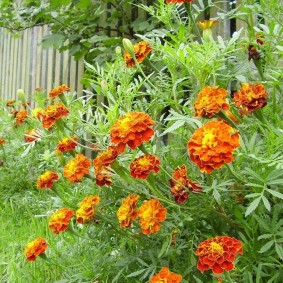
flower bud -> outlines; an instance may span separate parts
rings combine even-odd
[[[135,58],[135,55],[133,46],[130,40],[125,38],[122,41],[124,49],[133,57],[131,58]]]

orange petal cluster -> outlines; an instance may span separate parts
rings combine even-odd
[[[9,100],[6,102],[6,106],[9,107],[13,107],[15,103],[15,100]]]
[[[64,167],[63,172],[64,177],[72,184],[76,182],[81,182],[81,180],[84,176],[85,174],[89,174],[89,169],[88,169],[91,165],[91,161],[85,156],[82,154],[77,154],[74,158],[69,161]]]
[[[233,261],[235,260],[237,254],[243,254],[242,243],[238,240],[232,237],[224,236],[217,236],[217,237],[205,240],[198,245],[197,249],[195,254],[200,258],[198,262],[197,267],[201,272],[211,269],[213,273],[217,274],[221,274],[225,271],[229,271],[235,268]]]
[[[160,282],[169,283],[180,283],[182,280],[182,276],[179,274],[178,274],[171,272],[170,271],[168,267],[162,267],[162,268],[160,271],[160,272],[153,276],[149,282],[150,283],[162,283]]]
[[[65,152],[69,151],[74,150],[77,145],[78,139],[79,138],[75,137],[70,138],[66,137],[59,141],[59,142],[57,146],[57,150],[61,152]]]
[[[178,3],[190,3],[194,0],[166,0],[166,3],[175,3],[173,4]]]
[[[81,203],[80,202],[79,208],[76,212],[76,222],[82,224],[88,222],[93,219],[94,219],[95,210],[95,206],[97,206],[98,205],[100,201],[100,197],[97,195],[93,195],[91,196],[85,197]]]
[[[48,245],[45,239],[43,238],[36,238],[35,240],[27,244],[25,248],[25,254],[27,261],[35,261],[37,256],[38,256],[44,253]]]
[[[235,103],[236,106],[240,108],[240,111],[241,115],[248,113],[250,113],[257,109],[262,108],[267,104],[266,98],[269,96],[265,88],[262,84],[256,84],[242,83],[242,86],[240,90],[234,94],[234,98],[233,99]]]
[[[32,129],[28,131],[24,134],[24,137],[25,141],[29,143],[39,140],[41,136],[40,135],[39,131],[36,129]]]
[[[45,189],[50,188],[53,186],[53,182],[58,180],[59,178],[58,174],[56,172],[50,171],[46,171],[46,172],[38,177],[37,184],[37,188],[41,189]]]
[[[160,166],[160,162],[159,158],[153,155],[149,154],[145,154],[135,159],[130,165],[130,173],[132,177],[142,179],[146,179],[150,173],[150,172],[154,171],[152,172],[158,173],[160,169],[159,166]]]
[[[220,119],[215,121],[210,121],[200,128],[196,130],[192,137],[188,142],[187,146],[190,157],[193,162],[197,164],[201,172],[205,172],[209,174],[214,170],[222,167],[225,163],[229,163],[234,159],[233,154],[234,150],[240,146],[239,139],[239,135],[236,130]]]
[[[202,30],[211,29],[214,25],[218,23],[218,21],[217,20],[207,19],[209,20],[199,21],[198,20],[197,24]]]
[[[138,43],[133,45],[133,51],[135,55],[136,59],[140,64],[150,52],[152,49],[148,42],[144,41],[142,41]],[[124,54],[124,58],[126,65],[126,67],[134,67],[136,64],[130,53],[127,51],[125,51]]]
[[[172,177],[174,178],[169,180],[169,181],[171,188],[170,192],[174,197],[176,203],[184,203],[188,198],[188,190],[192,191],[193,192],[202,192],[203,189],[201,188],[197,182],[194,182],[189,179],[187,173],[187,169],[185,165],[180,166],[182,167],[177,167],[174,172]]]
[[[117,145],[119,153],[123,152],[127,144],[131,149],[134,149],[141,145],[144,142],[148,142],[154,134],[152,127],[155,123],[150,117],[150,116],[145,113],[141,112],[131,112],[122,116],[115,122],[110,131],[110,137],[112,142]]]
[[[121,227],[123,228],[127,228],[131,227],[132,221],[136,219],[138,215],[137,210],[137,202],[139,198],[139,195],[129,194],[128,197],[122,200],[122,204],[119,208],[116,214]]]
[[[50,98],[54,99],[60,95],[67,91],[68,91],[72,90],[67,86],[64,84],[62,85],[61,85],[51,90],[48,95]]]
[[[15,118],[17,123],[19,124],[23,124],[25,120],[28,116],[27,110],[23,109],[25,110],[22,110],[18,112],[17,113]]]
[[[4,138],[2,137],[0,137],[0,144],[3,145],[6,143]]]
[[[50,217],[49,223],[48,225],[50,230],[55,234],[60,234],[58,233],[65,231],[67,228],[68,230],[69,223],[74,214],[73,210],[72,210],[68,208],[62,208],[58,210]]]
[[[226,103],[226,98],[228,91],[224,89],[217,86],[206,86],[198,95],[197,101],[194,103],[195,115],[196,116],[205,117],[210,118],[222,110],[226,111],[230,109],[230,107],[228,103]]]
[[[68,115],[69,111],[63,104],[59,102],[59,103],[52,105],[48,106],[45,110],[43,114],[42,120],[42,124],[45,129],[50,129],[54,125],[56,120],[60,120],[59,119]]]
[[[160,222],[162,222],[166,219],[166,215],[167,211],[157,199],[150,199],[152,200],[145,201],[142,205],[138,210],[138,214],[139,220],[140,225],[144,234],[152,234],[157,233],[160,229],[161,227]]]

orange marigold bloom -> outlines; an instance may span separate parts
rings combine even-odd
[[[45,129],[49,129],[54,125],[56,120],[60,120],[59,119],[68,115],[69,111],[61,102],[57,103],[58,104],[48,106],[45,110],[43,114],[42,120],[42,124]]]
[[[14,109],[15,110],[11,110],[10,113],[12,115],[16,116],[19,111],[18,111]]]
[[[34,108],[31,113],[32,118],[33,117],[37,117],[35,118],[41,119],[44,113],[44,110],[41,108]]]
[[[3,145],[6,143],[4,138],[2,137],[0,137],[0,144]]]
[[[25,255],[27,260],[30,261],[35,261],[37,256],[43,254],[48,246],[48,245],[45,239],[43,238],[36,238],[35,240],[27,244],[25,248]]]
[[[57,87],[56,87],[49,92],[48,96],[53,99],[57,97],[67,91],[69,91],[72,89],[70,88],[64,84],[62,85],[61,85]]]
[[[198,21],[197,24],[202,30],[211,29],[214,25],[218,23],[218,21],[216,20],[208,19],[210,20]]]
[[[6,103],[7,108],[8,107],[10,107],[14,106],[15,102],[15,100],[8,100]]]
[[[68,230],[69,223],[71,219],[74,215],[74,211],[72,209],[66,208],[62,208],[58,210],[50,217],[49,223],[48,225],[50,230],[55,234],[60,234],[58,233],[65,231],[67,228]]]
[[[91,165],[91,161],[85,156],[82,154],[77,154],[74,158],[69,161],[64,167],[63,172],[64,177],[68,179],[68,180],[71,184],[75,182],[81,182],[81,180],[85,174],[89,174],[89,169],[88,169]]]
[[[96,177],[95,175],[96,180],[96,184],[99,186],[110,186],[112,184],[112,180],[110,175],[110,171],[109,167],[104,167],[98,172],[96,172]]]
[[[28,116],[27,110],[22,110],[18,112],[17,113],[15,118],[18,124],[23,124],[25,120]]]
[[[139,197],[138,195],[130,194],[129,193],[128,197],[122,200],[122,204],[119,208],[117,212],[117,216],[121,227],[126,228],[127,228],[131,227],[132,221],[136,219],[138,215],[137,210],[136,208]]]
[[[153,172],[158,173],[160,169],[159,166],[160,166],[160,162],[159,158],[153,155],[149,154],[145,154],[135,159],[130,165],[130,172],[132,177],[142,179],[146,179],[150,173],[150,172],[155,171]]]
[[[197,182],[191,181],[188,177],[187,173],[187,169],[185,165],[180,166],[182,167],[177,167],[174,172],[172,177],[174,178],[169,180],[169,181],[171,188],[170,192],[174,197],[176,203],[184,203],[188,198],[188,190],[194,192],[202,192],[203,189],[201,188]]]
[[[61,152],[64,152],[74,150],[77,145],[78,139],[79,138],[75,137],[70,138],[66,137],[59,141],[59,142],[57,146],[57,150]]]
[[[160,282],[169,283],[179,283],[182,281],[182,277],[180,274],[176,274],[170,271],[168,267],[162,267],[162,268],[160,271],[160,272],[153,276],[149,282],[150,283],[162,283]]]
[[[200,258],[198,262],[197,267],[201,272],[211,269],[213,273],[217,274],[221,274],[225,271],[229,271],[235,268],[233,261],[235,260],[237,254],[243,254],[242,243],[238,240],[234,238],[226,236],[217,236],[217,237],[205,240],[198,245],[197,249],[195,254]]]
[[[148,42],[144,41],[142,41],[138,43],[133,45],[133,51],[135,55],[136,59],[140,64],[150,52],[152,49]],[[128,51],[125,51],[124,54],[124,58],[127,67],[134,67],[136,63],[135,62],[131,55]]]
[[[56,172],[50,171],[46,171],[46,172],[38,177],[37,184],[37,188],[42,189],[51,188],[53,186],[53,182],[58,180],[59,178],[58,174]]]
[[[95,210],[95,206],[97,206],[98,205],[100,201],[100,197],[97,195],[93,195],[85,198],[83,200],[80,204],[79,208],[76,212],[76,222],[82,224],[94,219]]]
[[[199,166],[201,172],[205,172],[209,174],[215,169],[221,168],[225,163],[229,163],[234,159],[233,154],[234,150],[240,146],[239,139],[239,135],[236,130],[220,119],[215,121],[210,121],[201,128],[197,129],[187,144],[188,150],[191,160]]]
[[[24,137],[25,141],[30,143],[38,140],[41,138],[39,130],[35,129],[32,129],[28,131],[24,134]]]
[[[138,210],[138,214],[139,220],[142,230],[143,234],[150,234],[157,233],[160,229],[161,227],[160,222],[162,222],[166,219],[166,215],[167,211],[157,199],[152,199],[148,201],[145,201],[142,205]]]
[[[230,109],[230,108],[229,104],[225,101],[228,91],[224,89],[217,86],[209,87],[211,86],[206,86],[198,95],[197,101],[194,103],[195,115],[196,116],[198,116],[210,118],[220,111],[220,110],[224,110],[225,111]]]
[[[111,141],[117,145],[118,149],[117,149],[119,153],[123,152],[127,144],[131,149],[134,149],[141,145],[144,142],[148,142],[154,134],[152,127],[155,123],[150,117],[150,116],[145,113],[141,112],[131,112],[122,116],[115,122],[110,131],[110,135]]]
[[[240,112],[241,114],[250,113],[259,108],[263,108],[267,103],[266,98],[269,96],[265,88],[262,84],[256,84],[242,83],[242,86],[240,90],[234,94],[234,98],[233,99],[235,103],[236,106],[240,108]]]

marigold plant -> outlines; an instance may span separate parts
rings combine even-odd
[[[28,114],[27,110],[23,109],[25,110],[22,110],[16,113],[16,117],[15,118],[17,123],[19,124],[23,124],[28,116]]]
[[[80,202],[79,208],[76,212],[76,221],[81,224],[86,223],[94,219],[95,210],[95,206],[97,206],[98,205],[100,201],[100,197],[97,195],[93,195],[91,196],[85,197],[81,203]]]
[[[0,144],[3,145],[6,143],[4,138],[2,137],[0,137]]]
[[[182,280],[182,276],[179,274],[178,274],[171,272],[170,271],[168,267],[162,267],[162,268],[160,271],[160,272],[153,276],[149,282],[150,283],[162,283],[160,282],[169,283],[180,283]]]
[[[57,150],[61,152],[65,152],[70,151],[75,149],[77,145],[78,139],[79,138],[75,137],[70,138],[66,137],[64,138],[58,142],[57,149]]]
[[[37,184],[37,188],[41,189],[45,189],[50,188],[53,186],[53,182],[58,180],[59,179],[59,175],[56,172],[52,171],[46,171],[46,172],[38,177]]]
[[[66,116],[69,114],[69,110],[63,104],[59,102],[58,104],[48,106],[45,110],[42,119],[42,124],[45,129],[51,129],[57,120],[61,119],[61,118]]]
[[[34,108],[31,112],[31,117],[35,117],[39,119],[41,119],[44,113],[44,109],[40,108]]]
[[[49,92],[48,96],[52,99],[54,99],[59,96],[63,94],[63,93],[71,90],[71,88],[70,88],[64,84],[62,85],[61,85],[57,87],[56,87]]]
[[[48,246],[48,245],[45,239],[43,238],[36,238],[35,240],[27,244],[25,248],[25,254],[27,261],[35,261],[37,256],[41,255],[41,254],[45,253],[45,251]]]
[[[59,234],[59,233],[64,231],[68,229],[69,223],[71,219],[74,215],[74,211],[72,209],[66,208],[62,208],[58,210],[50,217],[48,225],[50,230],[55,234]]]

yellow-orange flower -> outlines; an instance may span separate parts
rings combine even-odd
[[[37,188],[41,189],[45,189],[50,188],[53,186],[53,182],[58,180],[59,178],[58,174],[56,172],[50,171],[46,171],[46,172],[38,177],[37,184]]]
[[[94,219],[95,210],[95,206],[97,206],[98,205],[100,201],[100,197],[97,195],[93,195],[85,198],[83,200],[80,204],[79,208],[76,212],[76,222],[82,224],[88,222]]]
[[[160,229],[161,227],[160,222],[162,222],[166,219],[166,215],[167,211],[157,199],[150,199],[152,200],[145,201],[142,205],[138,210],[138,214],[139,220],[140,225],[144,234],[152,234],[157,233]]]
[[[154,171],[152,172],[158,173],[160,169],[159,166],[160,166],[160,162],[159,158],[153,155],[149,154],[145,154],[135,159],[130,165],[130,172],[132,177],[142,179],[146,179],[150,173],[150,172]]]
[[[6,143],[4,138],[2,137],[0,137],[0,144],[3,145]]]
[[[28,116],[27,110],[23,109],[25,110],[22,110],[18,112],[17,113],[15,118],[18,124],[23,124],[25,120]]]
[[[226,98],[228,91],[224,89],[217,86],[206,86],[198,95],[197,101],[194,103],[195,115],[196,116],[198,116],[210,118],[222,110],[226,111],[230,109],[230,107],[228,103],[226,103]]]
[[[168,267],[162,267],[162,268],[160,271],[160,272],[153,276],[149,282],[150,283],[179,283],[182,281],[182,277],[180,274],[176,274],[170,271]]]
[[[69,111],[61,102],[57,103],[58,104],[48,106],[45,110],[43,114],[42,120],[42,124],[45,129],[49,129],[54,125],[56,120],[60,120],[59,119],[68,115]]]
[[[55,234],[58,234],[68,229],[69,223],[74,214],[73,210],[68,208],[62,208],[58,210],[50,217],[48,227],[49,225],[49,229]]]
[[[24,137],[25,141],[30,143],[38,140],[41,138],[40,133],[37,129],[32,129],[28,131],[24,134]]]
[[[65,92],[72,90],[67,86],[64,84],[62,85],[61,85],[57,87],[56,87],[49,92],[48,96],[53,99],[57,97]]]
[[[6,103],[7,108],[8,107],[10,107],[14,106],[15,102],[15,100],[8,100]]]
[[[210,20],[198,21],[197,24],[202,30],[210,29],[217,23],[219,22],[216,20],[208,19]]]
[[[141,63],[150,52],[152,49],[148,42],[144,41],[142,41],[138,43],[133,45],[133,51],[135,55],[137,62]],[[124,59],[127,67],[134,67],[136,63],[135,62],[131,55],[128,51],[125,51],[124,54]]]
[[[77,154],[74,158],[69,161],[64,167],[63,172],[64,177],[68,180],[71,184],[75,182],[81,182],[81,180],[84,176],[85,174],[89,174],[89,169],[88,169],[91,165],[91,161],[85,156],[82,154]]]
[[[122,116],[115,122],[110,131],[110,135],[111,141],[117,145],[117,149],[119,153],[123,152],[127,144],[131,149],[134,149],[141,145],[144,142],[148,142],[154,134],[152,127],[155,123],[150,117],[150,116],[145,113],[141,112],[131,112]]]
[[[74,137],[70,138],[66,137],[59,141],[59,142],[57,146],[57,150],[61,152],[64,152],[74,150],[77,145],[78,139],[79,138]]]
[[[197,267],[201,272],[211,269],[213,273],[217,274],[221,274],[225,271],[229,271],[235,268],[233,261],[235,260],[237,254],[243,254],[242,243],[238,240],[234,238],[226,236],[217,236],[217,237],[205,240],[198,245],[197,249],[195,254],[200,258],[198,262]]]
[[[35,240],[27,244],[25,248],[25,255],[27,260],[30,261],[35,261],[37,256],[43,254],[48,246],[48,245],[45,239],[43,238],[36,238]]]
[[[262,108],[267,104],[266,98],[269,96],[265,88],[262,84],[256,84],[242,83],[242,86],[240,90],[234,94],[234,98],[233,99],[234,101],[236,106],[240,108],[240,113],[243,114],[250,113],[257,109]]]
[[[139,198],[139,195],[129,194],[128,197],[122,200],[122,204],[119,208],[117,212],[117,216],[121,227],[126,228],[127,228],[131,227],[132,223],[132,221],[136,219],[138,215],[136,205],[137,207],[137,202]]]
[[[211,173],[215,169],[221,168],[225,163],[229,163],[234,159],[233,154],[234,150],[240,146],[239,139],[239,135],[236,130],[231,127],[222,120],[217,120],[215,121],[210,121],[201,128],[197,129],[187,144],[188,150],[191,160],[199,166],[201,172]]]
[[[41,119],[44,113],[44,110],[41,108],[34,108],[31,112],[31,116],[34,117],[39,118],[37,119]]]

